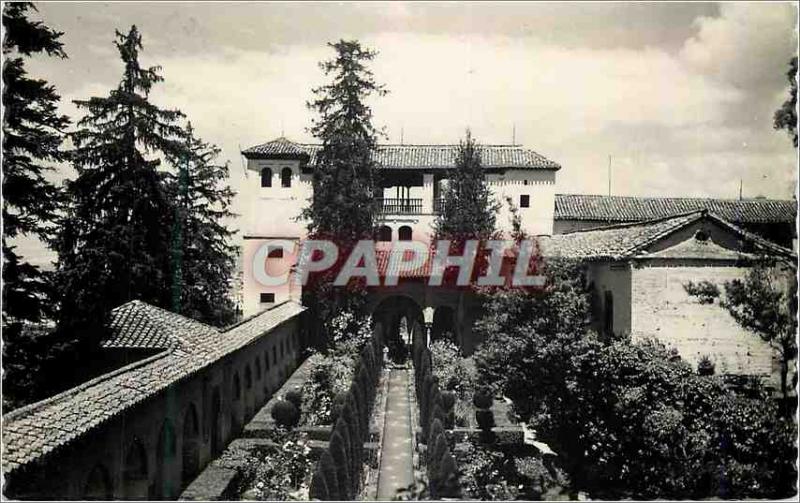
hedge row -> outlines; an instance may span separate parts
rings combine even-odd
[[[356,364],[353,380],[348,392],[335,399],[343,405],[332,431],[328,449],[321,456],[315,468],[309,491],[309,498],[317,500],[353,500],[360,490],[362,469],[365,460],[363,446],[369,436],[369,420],[383,364],[382,337],[380,326],[377,326],[369,342],[365,345]]]
[[[426,444],[426,461],[430,492],[433,498],[459,498],[461,494],[457,466],[448,443],[445,428],[453,429],[453,418],[454,396],[448,392],[442,393],[432,372],[432,363],[430,351],[422,341],[415,339],[413,350],[415,386],[422,430],[421,440]]]

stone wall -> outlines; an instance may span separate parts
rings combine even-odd
[[[295,317],[263,335],[254,342],[209,365],[190,377],[175,383],[165,391],[117,416],[81,439],[66,446],[43,462],[19,469],[4,489],[4,496],[16,499],[175,499],[209,461],[215,458],[240,431],[242,427],[281,385],[296,367],[301,348],[300,319]]]
[[[733,319],[717,302],[713,304],[701,304],[685,292],[683,285],[689,282],[710,281],[722,287],[723,282],[744,277],[748,268],[722,265],[708,265],[679,261],[671,264],[663,263],[644,264],[633,269],[631,287],[632,335],[635,339],[652,336],[677,349],[682,357],[694,366],[703,355],[708,355],[715,364],[717,373],[772,375],[776,371],[771,348],[756,335],[745,331]]]

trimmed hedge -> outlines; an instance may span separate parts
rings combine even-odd
[[[433,498],[461,498],[461,493],[457,467],[447,437],[445,426],[452,428],[454,421],[453,411],[455,400],[452,393],[443,394],[440,390],[437,379],[433,376],[430,351],[419,337],[415,337],[412,353],[415,371],[414,378],[422,432],[421,441],[427,445],[426,462],[430,493]]]
[[[377,386],[381,373],[383,362],[382,326],[378,323],[373,332],[373,336],[361,351],[355,366],[354,376],[348,392],[335,397],[336,421],[328,448],[318,462],[309,492],[309,498],[319,500],[353,500],[361,488],[363,467],[367,459],[364,450],[364,443],[369,440],[369,420],[376,396]],[[318,471],[321,477],[315,477]]]

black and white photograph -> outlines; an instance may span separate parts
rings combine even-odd
[[[2,500],[446,501],[741,500],[796,501],[798,494],[798,2],[470,1],[2,1],[2,410],[0,440]]]

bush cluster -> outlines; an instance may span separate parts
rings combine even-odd
[[[537,430],[538,436],[558,453],[576,488],[589,491],[591,497],[604,499],[633,498],[784,498],[794,493],[796,428],[793,422],[781,419],[776,401],[757,388],[738,394],[716,376],[700,375],[676,354],[654,341],[634,343],[624,338],[602,339],[590,331],[587,289],[575,267],[561,267],[548,263],[551,288],[539,293],[497,291],[486,301],[486,315],[475,327],[485,341],[474,355],[481,381],[498,389],[513,401],[515,412]]]
[[[321,456],[314,470],[309,491],[309,498],[320,500],[353,500],[361,487],[361,477],[364,460],[363,444],[369,438],[369,420],[383,363],[382,350],[383,344],[380,326],[375,329],[373,336],[362,348],[357,359],[349,389],[344,393],[337,395],[334,400],[341,405],[335,412],[336,419],[328,449]]]
[[[431,352],[421,341],[415,339],[413,349],[415,386],[422,430],[422,440],[426,445],[426,462],[431,496],[435,498],[458,498],[461,494],[458,469],[446,436],[445,425],[451,422],[455,397],[451,395],[445,395],[440,391],[437,378],[433,375]]]

